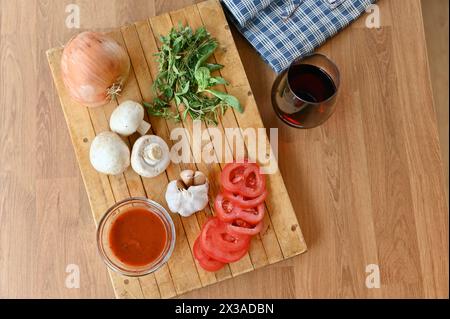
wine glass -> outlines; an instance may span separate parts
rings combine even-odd
[[[316,127],[324,123],[334,112],[336,105],[336,98],[340,84],[340,74],[338,69],[334,62],[324,55],[315,53],[304,58],[297,59],[283,72],[276,78],[272,91],[272,104],[275,112],[280,119],[287,124],[293,127],[306,129]]]

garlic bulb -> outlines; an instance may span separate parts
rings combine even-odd
[[[208,203],[208,184],[205,184],[197,186],[192,186],[187,189],[180,190],[177,185],[177,181],[172,181],[168,186],[166,193],[166,200],[170,210],[175,213],[179,213],[181,216],[186,217],[190,216],[195,213],[204,209]]]
[[[169,208],[173,213],[177,213],[184,217],[188,217],[197,212],[201,211],[207,206],[208,202],[208,193],[209,187],[208,183],[202,184],[203,185],[191,186],[185,190],[184,183],[179,180],[174,180],[168,185],[165,197]]]
[[[205,184],[207,181],[207,179],[203,172],[199,171],[187,170],[183,170],[180,174],[181,181],[188,187],[192,186],[192,185],[196,186]]]
[[[125,49],[121,46],[113,39],[103,34],[94,32],[83,32],[75,37],[65,46],[61,62],[62,78],[67,89],[72,98],[84,106],[95,107],[106,104],[113,98],[121,92],[129,74],[131,66],[129,57]]]
[[[185,185],[188,187],[192,186],[193,184],[194,178],[194,174],[195,174],[193,170],[185,170],[180,173],[180,177],[184,184]]]

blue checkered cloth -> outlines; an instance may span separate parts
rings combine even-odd
[[[240,31],[270,66],[278,73],[284,70],[297,58],[306,56],[310,54],[327,40],[360,16],[375,0],[222,0],[228,15]]]
[[[245,1],[237,0],[222,0],[233,14],[235,19],[241,26],[245,26],[246,22],[254,18],[257,14],[268,6],[274,0],[249,0]]]

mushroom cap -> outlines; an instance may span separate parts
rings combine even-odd
[[[91,145],[90,150],[90,160],[92,165],[98,172],[109,175],[117,175],[123,173],[130,165],[130,150],[123,140],[115,133],[111,132],[103,132],[96,136]]]
[[[123,136],[127,137],[135,133],[143,121],[144,117],[144,109],[142,105],[134,101],[129,100],[120,104],[114,111],[111,116],[110,121],[110,127],[112,131],[117,133]]]
[[[158,136],[154,135],[147,135],[143,136],[136,141],[133,148],[131,158],[131,164],[134,171],[138,174],[143,177],[150,178],[158,176],[166,170],[170,163],[170,152],[169,148],[167,144],[163,139]],[[148,162],[146,159],[147,155],[149,155],[145,153],[154,143],[160,147],[161,154],[161,159],[157,160],[153,163]]]

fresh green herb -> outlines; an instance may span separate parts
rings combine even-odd
[[[194,120],[202,120],[209,124],[217,124],[219,115],[224,114],[229,106],[242,113],[243,109],[237,98],[229,94],[212,89],[215,85],[228,85],[227,81],[219,76],[211,76],[212,72],[222,69],[223,65],[206,62],[212,56],[218,45],[217,41],[202,27],[193,32],[190,26],[183,27],[179,24],[178,28],[173,28],[168,35],[161,37],[162,46],[158,54],[159,73],[153,84],[153,90],[156,96],[152,103],[145,103],[150,115],[178,121],[186,119],[188,115]],[[170,105],[173,101],[176,105],[178,112],[171,112]],[[179,113],[183,105],[182,117]]]

